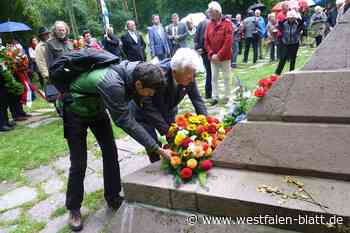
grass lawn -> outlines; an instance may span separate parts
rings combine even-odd
[[[24,169],[32,169],[48,163],[54,159],[67,153],[68,149],[66,142],[63,136],[63,131],[62,120],[60,119],[49,124],[37,127],[38,128],[31,128],[21,125],[17,125],[15,130],[6,133],[0,134],[0,181],[8,180],[9,181],[24,181],[22,174]],[[33,104],[32,109],[52,108],[53,107],[41,99],[37,99]],[[118,128],[113,124],[114,135],[117,139],[125,135],[125,134],[122,130]],[[88,139],[88,145],[90,146],[95,143],[95,139],[89,130]],[[47,113],[56,117],[56,113]]]

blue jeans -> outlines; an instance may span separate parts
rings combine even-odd
[[[233,43],[232,50],[232,56],[231,65],[236,65],[237,63],[237,59],[239,52],[239,41],[235,40]]]

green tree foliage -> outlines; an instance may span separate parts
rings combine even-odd
[[[0,21],[10,20],[23,22],[29,25],[33,28],[35,34],[39,26],[43,25],[49,27],[57,20],[64,20],[80,34],[88,28],[94,36],[102,38],[103,33],[103,29],[98,0],[0,0]],[[166,26],[170,21],[170,15],[176,12],[182,17],[194,12],[204,12],[210,0],[111,0],[105,0],[110,13],[110,22],[114,27],[117,34],[124,30],[126,20],[131,19],[136,19],[135,12],[137,13],[138,25],[139,29],[144,29],[151,24],[151,18],[152,14],[160,14],[162,21]],[[224,14],[233,14],[240,13],[245,14],[248,7],[252,4],[256,3],[256,0],[218,0],[222,6]],[[264,0],[263,2],[269,10],[279,0]],[[16,33],[16,36],[23,37],[27,40],[32,33]],[[76,23],[72,25],[71,19],[69,16],[69,11],[73,12]]]

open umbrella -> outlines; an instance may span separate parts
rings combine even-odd
[[[30,27],[23,23],[14,22],[10,21],[0,24],[0,32],[11,32],[22,31],[26,31],[33,30]]]
[[[278,3],[274,6],[273,6],[271,11],[274,12],[278,12],[282,11],[282,6],[284,3],[288,3],[289,5],[289,1],[283,1]]]
[[[200,13],[201,12],[197,13],[191,13],[185,17],[180,20],[181,22],[186,23],[188,21],[192,21],[192,22],[194,26],[198,26],[200,22],[202,22],[205,18],[206,20],[206,17],[204,13]]]
[[[255,4],[254,4],[248,7],[248,11],[252,10],[255,11],[257,9],[261,10],[261,11],[265,9],[267,7],[263,4],[261,3],[257,3]]]

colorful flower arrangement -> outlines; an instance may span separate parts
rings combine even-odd
[[[278,81],[280,77],[277,75],[274,74],[267,77],[258,81],[259,87],[254,91],[254,95],[259,98],[264,97],[270,89],[274,83]]]
[[[182,183],[194,181],[197,177],[202,187],[205,187],[207,176],[207,172],[213,167],[213,163],[211,157],[215,149],[225,137],[227,131],[219,121],[219,120],[214,117],[201,115],[195,115],[187,112],[186,114],[177,116],[175,122],[170,127],[166,136],[169,143],[163,147],[173,150],[172,156],[170,160],[162,160],[161,169],[169,172],[174,175],[175,187],[179,187]]]
[[[14,95],[20,95],[23,93],[24,89],[23,85],[19,82],[13,77],[13,73],[16,72],[18,66],[17,55],[13,50],[9,50],[8,48],[4,47],[0,48],[0,76],[3,80],[6,88],[8,92]]]

